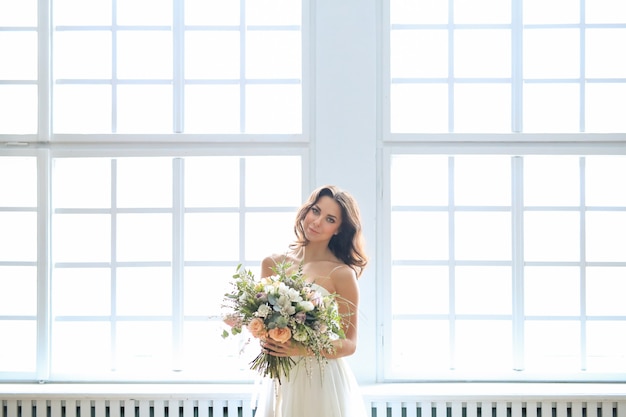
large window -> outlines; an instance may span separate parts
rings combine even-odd
[[[386,340],[391,341],[386,363],[386,377],[391,379],[440,378],[467,379],[576,379],[584,377],[618,379],[626,372],[626,342],[622,336],[626,330],[626,310],[622,298],[626,285],[626,193],[617,190],[626,190],[626,156],[539,156],[469,155],[461,156],[395,154],[391,157],[389,199],[390,211],[390,322]]]
[[[240,356],[244,338],[222,340],[221,300],[238,263],[256,271],[265,255],[286,250],[293,237],[293,219],[307,189],[308,179],[307,64],[307,3],[296,0],[89,0],[0,0],[0,273],[0,339],[11,342],[0,346],[0,379],[26,381],[192,381],[230,381],[251,380],[246,358]]]
[[[622,99],[626,94],[626,61],[620,51],[626,43],[626,6],[620,0],[493,0],[467,1],[389,0],[388,32],[389,60],[387,85],[389,97],[389,132],[409,134],[422,133],[576,133],[580,132],[613,133],[626,131],[626,105]]]
[[[386,71],[383,86],[385,94],[385,158],[384,207],[387,211],[383,271],[390,279],[385,308],[384,378],[388,380],[442,379],[463,380],[551,380],[618,379],[626,370],[626,346],[620,337],[626,329],[626,311],[618,295],[626,289],[626,198],[625,119],[626,63],[620,50],[626,42],[626,4],[619,1],[548,1],[542,0],[430,1],[390,0],[385,18]]]
[[[51,224],[44,218],[38,227],[51,229],[50,258],[38,251],[37,192],[37,166],[35,157],[0,157],[1,176],[0,185],[0,222],[3,232],[0,236],[0,334],[5,342],[0,349],[0,367],[3,377],[48,380],[233,380],[252,378],[240,354],[245,338],[222,341],[221,301],[239,262],[256,271],[263,256],[287,250],[286,245],[292,240],[293,218],[302,198],[302,156],[271,156],[119,157],[52,157],[51,162]],[[282,185],[275,193],[267,193],[267,183]],[[41,262],[38,299],[37,259]],[[39,233],[39,242],[46,248],[44,233]],[[45,266],[50,264],[49,279]]]
[[[0,109],[5,117],[0,118],[0,135],[31,135],[20,139],[44,139],[94,141],[73,135],[152,134],[151,143],[158,139],[154,134],[279,134],[302,135],[305,129],[303,118],[303,7],[300,1],[270,0],[225,1],[175,0],[56,0],[49,2],[26,0],[0,2],[0,54],[3,58],[0,70]]]

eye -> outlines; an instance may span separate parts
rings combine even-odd
[[[331,217],[330,217],[326,219],[328,220],[327,221],[330,223],[335,223],[335,219]]]
[[[320,210],[316,207],[312,207],[311,210],[314,214],[319,214],[320,212]]]

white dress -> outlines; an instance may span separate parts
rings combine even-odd
[[[296,365],[291,369],[289,379],[281,380],[280,384],[267,378],[263,382],[255,417],[367,417],[362,395],[355,377],[345,358],[329,359],[322,369],[314,358],[306,357],[296,357]],[[324,287],[317,286],[320,290],[325,291]]]

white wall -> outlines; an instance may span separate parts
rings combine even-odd
[[[311,46],[314,53],[311,70],[314,100],[312,106],[314,118],[312,122],[313,146],[311,171],[312,187],[327,184],[335,184],[345,189],[355,196],[361,209],[370,264],[360,280],[361,295],[360,306],[359,341],[357,353],[349,359],[360,383],[374,382],[376,378],[376,287],[376,226],[377,160],[377,81],[378,59],[377,40],[379,0],[311,0],[312,14],[312,33]],[[354,156],[347,160],[348,153]]]

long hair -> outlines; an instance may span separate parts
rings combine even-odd
[[[309,242],[305,236],[305,232],[303,226],[303,221],[309,211],[318,201],[322,197],[326,196],[331,198],[338,203],[341,209],[342,221],[338,233],[332,237],[327,246],[333,254],[356,272],[357,278],[360,277],[368,261],[368,259],[364,251],[364,240],[361,223],[360,211],[355,199],[348,193],[332,185],[325,185],[313,191],[306,202],[301,206],[297,213],[295,221],[294,229],[296,236],[296,240],[290,247],[295,248],[306,246]]]

